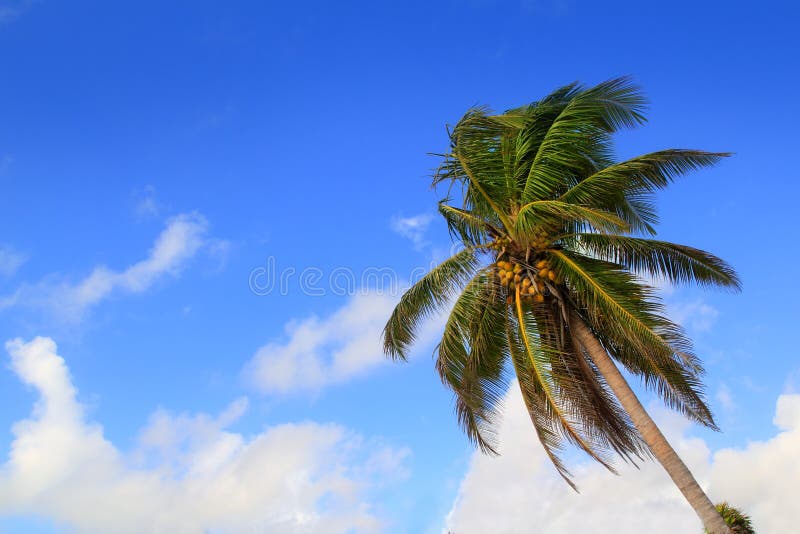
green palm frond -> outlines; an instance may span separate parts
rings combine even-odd
[[[479,261],[474,248],[466,248],[443,262],[428,273],[404,293],[389,319],[383,331],[384,351],[394,359],[406,359],[408,347],[413,343],[415,334],[420,321],[442,308],[453,297],[458,294],[459,289],[471,278],[478,267]]]
[[[498,411],[498,406],[506,390],[508,383],[504,374],[505,322],[505,305],[499,284],[495,282],[491,273],[484,269],[470,281],[454,304],[445,326],[441,340],[436,350],[436,367],[442,380],[455,394],[456,411],[459,422],[469,439],[485,452],[495,453],[493,423]]]
[[[627,414],[622,408],[591,360],[574,340],[562,319],[566,311],[556,302],[550,302],[535,307],[537,329],[541,345],[550,348],[546,351],[552,356],[551,363],[553,376],[557,383],[559,395],[569,400],[576,417],[598,446],[605,451],[612,451],[621,457],[633,462],[646,456],[649,452]]]
[[[532,385],[544,397],[544,407],[548,416],[564,438],[581,449],[608,469],[613,471],[602,444],[585,431],[585,422],[575,415],[577,411],[572,405],[576,400],[559,394],[557,387],[559,379],[554,374],[553,361],[558,359],[558,349],[541,342],[537,335],[536,321],[532,312],[522,301],[518,290],[513,304],[518,337],[524,358],[520,364],[527,373],[528,379],[523,385]]]
[[[479,217],[468,211],[451,206],[444,201],[439,202],[439,212],[444,218],[452,237],[474,246],[485,244],[491,237],[495,238],[505,233],[501,230],[501,224],[497,221],[488,221]]]
[[[712,254],[695,248],[663,241],[624,236],[591,234],[580,234],[576,236],[580,246],[596,258],[620,265],[635,273],[663,279],[675,284],[686,283],[740,289],[741,284],[734,270],[725,262]]]
[[[662,307],[650,290],[636,281],[636,277],[617,265],[566,251],[557,251],[553,254],[556,267],[564,272],[579,309],[609,351],[632,372],[643,377],[645,384],[654,388],[670,406],[696,421],[711,428],[716,428],[711,412],[703,398],[701,381],[702,367],[692,352],[691,344],[680,328],[662,315]]]
[[[562,436],[555,421],[551,416],[548,407],[549,403],[541,385],[536,379],[529,366],[524,345],[519,338],[518,331],[509,319],[506,326],[507,343],[510,359],[514,367],[523,400],[527,409],[529,416],[542,446],[558,473],[572,489],[577,491],[577,487],[572,480],[572,474],[566,466],[560,456],[564,449],[564,444]]]
[[[581,91],[573,97],[550,126],[548,132],[537,147],[526,181],[522,199],[525,203],[540,199],[550,199],[555,194],[564,190],[569,183],[564,181],[577,181],[600,169],[601,165],[611,159],[609,135],[622,127],[632,127],[644,122],[643,110],[645,101],[639,89],[626,78],[618,78],[599,84],[592,88]]]
[[[640,156],[602,168],[585,179],[578,182],[561,195],[559,201],[591,206],[615,211],[620,217],[628,223],[633,231],[654,235],[657,218],[652,198],[654,191],[664,188],[677,177],[694,170],[715,165],[729,153],[714,153],[696,150],[669,149]]]
[[[602,207],[613,206],[619,199],[629,193],[646,191],[651,192],[666,187],[677,177],[692,171],[717,164],[722,158],[731,155],[727,153],[715,153],[696,150],[678,149],[669,149],[640,156],[603,168],[577,184],[561,195],[560,200],[564,202],[571,202]]]
[[[623,220],[630,225],[630,229],[632,233],[646,234],[652,236],[656,235],[655,225],[658,221],[658,215],[652,199],[652,193],[645,191],[630,192],[613,207],[613,211]]]
[[[451,135],[451,152],[445,155],[443,162],[434,175],[433,185],[447,181],[462,184],[465,188],[465,206],[479,216],[499,218],[505,226],[510,226],[507,212],[508,206],[501,202],[508,196],[508,182],[506,178],[501,138],[507,133],[508,127],[490,116],[485,108],[475,108],[467,112],[455,127]]]
[[[514,201],[519,202],[527,180],[537,150],[552,124],[570,102],[582,89],[578,83],[572,83],[555,91],[541,100],[522,107],[507,111],[504,115],[494,115],[495,120],[512,128],[513,146],[509,159],[513,162],[512,175],[515,187]]]
[[[533,236],[537,230],[546,229],[578,228],[583,227],[600,231],[606,233],[614,233],[627,232],[630,228],[628,224],[614,213],[591,207],[552,200],[539,200],[528,203],[521,208],[517,216],[515,227],[515,236]]]

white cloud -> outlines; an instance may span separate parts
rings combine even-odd
[[[718,387],[716,394],[716,398],[720,403],[725,410],[730,411],[734,410],[736,408],[736,404],[731,391],[727,384],[723,383]]]
[[[9,246],[0,245],[0,277],[8,278],[14,275],[18,270],[27,260],[27,256],[15,250]]]
[[[573,471],[581,493],[573,493],[555,473],[538,442],[524,408],[515,383],[506,398],[507,408],[500,432],[502,456],[494,458],[475,454],[460,487],[457,499],[446,520],[447,529],[458,534],[493,532],[499,534],[532,530],[553,534],[577,532],[630,534],[649,533],[702,532],[699,521],[661,467],[651,461],[637,470],[627,465],[620,465],[621,476],[612,475],[596,463],[580,462]],[[688,436],[689,424],[677,415],[656,409],[654,415],[670,440],[714,501],[727,500],[752,516],[756,530],[765,533],[792,532],[797,523],[788,511],[794,508],[800,481],[800,395],[785,394],[778,398],[775,421],[781,431],[767,441],[751,443],[744,448],[723,449],[712,455],[705,441]]]
[[[433,216],[429,214],[420,214],[412,217],[404,217],[396,216],[392,218],[391,225],[392,230],[402,236],[410,240],[413,244],[416,250],[420,250],[429,244],[425,236],[428,227],[433,219]]]
[[[373,444],[337,425],[309,423],[275,425],[250,438],[225,429],[247,410],[246,400],[239,399],[220,415],[172,415],[161,410],[152,416],[149,424],[141,433],[139,450],[127,455],[106,439],[101,425],[87,419],[85,408],[78,401],[65,361],[57,354],[55,342],[48,338],[37,338],[27,343],[18,339],[6,343],[13,370],[23,382],[37,391],[38,399],[29,418],[16,423],[12,429],[13,439],[7,461],[0,468],[0,514],[44,517],[82,532],[244,532],[311,533],[378,532],[382,526],[367,499],[368,490],[381,481],[395,479],[407,452]]]
[[[357,377],[387,362],[382,349],[381,338],[382,331],[397,301],[396,297],[374,292],[360,292],[351,297],[344,306],[325,318],[313,316],[288,323],[285,328],[287,340],[269,342],[260,348],[246,365],[243,371],[245,380],[259,391],[266,393],[286,393],[307,390],[313,391]],[[419,342],[421,346],[426,344],[438,327],[436,320],[427,322],[420,330]]]
[[[146,258],[120,271],[103,266],[98,266],[82,280],[74,284],[65,282],[54,283],[51,278],[34,285],[20,287],[13,295],[0,299],[0,308],[19,305],[44,308],[53,312],[58,318],[70,322],[80,321],[87,311],[115,293],[134,294],[144,292],[160,279],[168,275],[177,276],[188,261],[202,249],[214,245],[220,241],[207,238],[208,221],[199,213],[187,213],[175,216],[167,220],[165,228],[157,238]]]
[[[214,238],[208,240],[206,244],[206,250],[208,255],[216,264],[213,271],[219,272],[223,270],[226,266],[233,247],[232,242],[222,239]]]
[[[717,318],[719,314],[717,309],[701,300],[695,300],[690,302],[672,302],[668,303],[668,315],[671,319],[685,327],[690,328],[698,332],[710,330]]]
[[[161,204],[156,200],[155,189],[152,185],[147,185],[142,190],[135,193],[136,199],[135,212],[137,217],[141,219],[153,218],[158,216],[161,211]]]

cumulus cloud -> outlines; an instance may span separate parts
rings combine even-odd
[[[78,402],[65,360],[57,354],[56,344],[50,338],[37,338],[27,342],[18,339],[6,343],[14,373],[37,392],[38,399],[29,418],[16,423],[12,429],[13,439],[7,460],[0,468],[0,514],[44,517],[82,532],[250,532],[309,533],[377,532],[383,527],[367,499],[367,492],[377,481],[395,478],[407,451],[380,446],[367,447],[364,439],[337,425],[305,423],[275,425],[250,438],[226,429],[247,409],[246,399],[238,399],[220,415],[173,415],[162,410],[156,413],[142,432],[137,452],[126,455],[106,439],[101,426],[87,418],[85,407]]]
[[[637,469],[624,464],[620,466],[621,477],[611,474],[595,463],[582,462],[573,470],[581,493],[573,493],[555,473],[538,442],[524,408],[518,387],[514,384],[507,395],[505,417],[500,430],[501,456],[492,458],[475,453],[460,487],[457,498],[446,520],[446,529],[457,534],[484,533],[515,533],[527,530],[551,534],[581,532],[603,534],[611,531],[619,534],[701,532],[699,520],[659,465],[649,462]],[[714,501],[726,500],[750,514],[759,533],[790,532],[797,526],[788,510],[793,508],[800,481],[800,395],[787,395],[778,398],[775,420],[780,432],[768,440],[712,453],[705,441],[689,436],[690,425],[677,415],[656,409],[654,415],[674,446]]]
[[[14,275],[18,270],[27,260],[27,256],[6,245],[0,245],[0,277],[8,278]]]
[[[286,393],[300,391],[316,390],[360,376],[387,362],[382,349],[381,338],[382,331],[397,301],[395,296],[373,291],[356,293],[339,309],[324,319],[314,316],[289,322],[285,327],[286,339],[267,343],[260,348],[246,365],[243,371],[244,379],[259,391],[266,393]],[[438,327],[437,321],[431,321],[421,329],[419,339],[421,347],[431,339]]]
[[[98,266],[87,276],[77,283],[53,282],[52,277],[34,285],[20,287],[13,295],[0,299],[0,307],[25,306],[44,308],[52,312],[59,318],[70,322],[79,321],[87,311],[115,293],[132,294],[144,292],[164,276],[177,276],[188,261],[202,249],[214,245],[220,240],[208,239],[208,222],[200,213],[187,213],[175,216],[167,220],[166,225],[146,257],[122,270],[116,270],[103,266]]]
[[[392,230],[402,236],[410,240],[413,244],[416,250],[420,250],[430,243],[426,240],[426,232],[428,227],[433,219],[433,216],[429,214],[421,214],[411,217],[403,217],[397,216],[392,218],[391,225]]]

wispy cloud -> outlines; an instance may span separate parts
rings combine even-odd
[[[15,293],[0,300],[0,307],[23,306],[44,308],[52,312],[60,319],[70,322],[80,321],[86,312],[115,293],[124,294],[142,293],[166,276],[177,276],[188,261],[202,249],[219,240],[208,239],[208,221],[199,213],[186,213],[170,218],[146,257],[122,270],[116,270],[103,266],[95,267],[90,274],[77,283],[56,282],[50,277],[37,284],[21,286]]]
[[[431,243],[426,239],[426,233],[429,226],[433,219],[432,214],[421,214],[409,217],[396,216],[391,219],[391,229],[398,234],[410,240],[416,250],[421,250]]]
[[[695,300],[687,302],[674,300],[668,303],[667,308],[668,314],[670,318],[683,326],[698,332],[702,332],[710,330],[719,315],[719,311],[715,308],[702,300]]]
[[[723,383],[718,388],[715,396],[718,401],[723,408],[728,411],[732,411],[736,408],[736,404],[734,400],[733,395],[730,389],[727,384]]]
[[[174,415],[162,410],[156,413],[142,432],[138,449],[127,455],[107,439],[100,424],[88,419],[85,407],[78,402],[66,363],[50,338],[36,338],[28,342],[17,339],[6,343],[14,373],[39,396],[30,417],[12,427],[13,441],[6,461],[0,469],[0,512],[8,514],[44,517],[82,532],[188,532],[361,533],[382,531],[382,523],[372,510],[369,490],[402,476],[403,462],[409,451],[375,444],[338,425],[310,423],[274,425],[249,438],[228,429],[247,409],[246,399],[235,400],[221,415]]]
[[[135,200],[135,214],[140,219],[145,219],[158,217],[161,212],[162,208],[156,197],[155,189],[152,185],[148,185],[134,194]]]
[[[501,534],[519,532],[520,525],[536,525],[537,531],[551,533],[590,532],[614,532],[619,534],[693,532],[702,530],[691,509],[662,469],[655,462],[649,462],[636,469],[626,463],[618,466],[621,476],[612,475],[596,463],[578,463],[573,472],[581,493],[574,493],[556,474],[536,437],[515,382],[507,395],[505,416],[500,428],[501,456],[493,458],[476,453],[461,484],[457,499],[445,522],[449,530],[463,534],[491,532]],[[714,500],[726,500],[752,514],[757,532],[791,532],[796,526],[793,517],[784,511],[792,508],[796,499],[796,488],[800,487],[800,395],[783,395],[778,398],[774,421],[779,431],[768,440],[752,442],[745,447],[723,449],[712,454],[708,445],[701,439],[689,436],[690,424],[676,414],[657,409],[654,414],[668,437]]]
[[[359,377],[388,362],[381,345],[382,331],[397,301],[397,296],[364,291],[353,296],[339,309],[324,319],[314,316],[289,322],[285,327],[286,339],[270,342],[261,347],[243,369],[243,377],[246,382],[260,392],[279,394],[308,391],[315,391]],[[440,323],[435,320],[427,323],[420,331],[418,346],[426,346],[440,327]]]
[[[0,245],[0,277],[11,278],[27,260],[27,255],[24,254],[7,245]]]
[[[0,25],[14,21],[35,4],[37,0],[6,0],[0,3]]]

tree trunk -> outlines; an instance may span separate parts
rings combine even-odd
[[[573,311],[570,314],[570,328],[578,341],[586,350],[627,413],[655,457],[667,472],[700,518],[707,531],[712,534],[731,534],[730,530],[708,497],[646,411],[602,345],[578,314]]]

